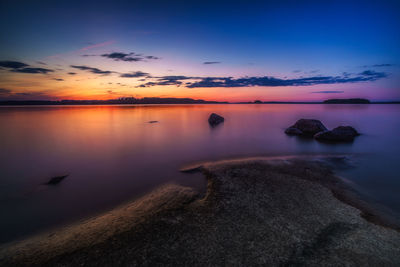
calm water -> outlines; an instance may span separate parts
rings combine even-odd
[[[108,209],[123,202],[139,196],[163,184],[172,182],[202,188],[206,182],[200,174],[184,174],[177,171],[181,166],[200,161],[246,156],[306,154],[338,154],[349,153],[353,155],[355,168],[341,171],[340,175],[352,181],[357,188],[393,210],[400,212],[400,105],[294,105],[273,104],[269,105],[172,105],[124,106],[78,106],[0,107],[0,242],[5,242],[81,219]],[[320,119],[329,129],[341,125],[352,125],[363,134],[351,144],[329,145],[287,136],[283,133],[284,129],[301,117]],[[226,118],[225,123],[213,129],[208,126],[207,119],[211,112],[219,113]],[[51,187],[41,185],[52,176],[70,174],[61,184]],[[152,120],[160,121],[152,124],[146,122]]]

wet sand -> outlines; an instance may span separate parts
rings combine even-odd
[[[203,266],[238,265],[259,265],[286,266],[297,265],[400,266],[400,235],[397,221],[363,199],[343,181],[334,175],[330,165],[325,161],[291,157],[287,158],[257,158],[207,163],[185,171],[202,171],[208,180],[207,192],[204,196],[190,188],[174,185],[167,185],[138,200],[119,207],[105,214],[62,229],[3,246],[0,250],[0,266],[32,266],[36,265],[59,266],[103,266],[128,265],[132,266],[185,265]]]

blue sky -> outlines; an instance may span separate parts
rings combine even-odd
[[[1,2],[1,26],[0,61],[22,62],[32,68],[46,67],[52,72],[42,73],[30,73],[3,66],[0,72],[0,87],[9,91],[3,98],[17,98],[16,93],[32,93],[30,97],[65,98],[110,98],[110,91],[122,96],[197,96],[210,99],[231,91],[235,100],[246,100],[254,97],[277,100],[299,99],[304,100],[326,99],[330,93],[314,93],[338,91],[334,96],[349,97],[360,96],[378,100],[400,99],[399,76],[400,52],[400,1],[84,1],[6,1]],[[125,61],[100,56],[114,52],[139,54],[158,58],[153,60]],[[244,84],[230,81],[245,77],[269,77],[284,80],[277,88],[272,88],[271,83],[248,82]],[[72,81],[68,75],[77,65],[112,71],[109,75],[88,76],[87,71],[78,70]],[[223,84],[216,82],[221,80],[201,80],[205,88],[196,87],[196,91],[185,88],[185,81],[196,82],[196,78],[222,78]],[[289,82],[295,79],[310,78],[329,77],[337,79],[305,85]],[[176,83],[161,84],[157,79],[170,75],[187,77]],[[121,79],[121,73],[142,71],[148,75],[129,80]],[[365,79],[364,70],[379,73],[371,79]],[[89,79],[97,79],[98,83],[94,83]],[[34,85],[28,87],[30,79]],[[124,82],[125,87],[116,86]],[[215,64],[202,64],[211,61]],[[78,94],[78,89],[85,92]]]

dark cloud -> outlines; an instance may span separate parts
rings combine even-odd
[[[150,56],[144,56],[141,54],[137,54],[133,52],[129,53],[119,52],[112,52],[114,53],[109,53],[100,55],[101,57],[105,57],[113,60],[118,61],[134,62],[143,61],[147,59],[151,60],[155,60],[160,59],[159,57],[148,55]],[[88,55],[83,55],[86,56],[90,56]]]
[[[142,61],[143,59],[143,57],[135,55],[135,53],[130,53],[114,52],[115,53],[103,54],[100,56],[115,60],[116,61],[122,61],[133,62]]]
[[[150,74],[145,72],[139,71],[135,71],[137,72],[126,73],[122,73],[120,76],[120,77],[129,78],[134,78],[145,77],[149,75]]]
[[[263,86],[271,87],[282,86],[308,86],[322,84],[330,84],[349,83],[375,81],[387,77],[387,74],[383,72],[378,72],[371,70],[367,70],[356,75],[330,76],[322,76],[304,77],[292,79],[271,77],[267,76],[257,77],[247,77],[235,79],[231,77],[200,77],[178,76],[170,76],[156,77],[156,81],[148,82],[138,86],[141,87],[149,87],[157,85],[174,85],[178,86],[182,85],[182,80],[197,80],[193,82],[186,82],[185,85],[187,88],[210,87],[240,87]]]
[[[138,88],[151,87],[157,85],[157,83],[155,82],[147,82],[147,83],[136,86]]]
[[[302,71],[300,70],[294,70],[293,73],[300,73]]]
[[[213,64],[219,64],[222,62],[213,61],[207,61],[209,62],[204,62],[202,63],[208,65]]]
[[[313,91],[315,92],[310,92],[312,93],[323,94],[338,93],[344,93],[344,91]]]
[[[39,74],[46,74],[50,72],[54,72],[54,70],[44,68],[40,68],[28,67],[26,68],[22,68],[14,69],[11,71],[16,72],[22,73]]]
[[[383,72],[376,72],[371,70],[367,70],[355,76],[318,76],[301,78],[291,79],[283,79],[272,77],[265,76],[263,77],[249,77],[234,79],[230,77],[226,78],[204,78],[199,81],[191,83],[187,85],[188,88],[203,87],[238,87],[261,86],[267,86],[271,87],[278,86],[306,86],[322,84],[328,84],[349,83],[360,82],[375,81],[379,79],[387,77],[387,74]]]
[[[53,78],[53,80],[58,81],[64,81],[64,79],[60,78]]]
[[[363,68],[378,67],[391,67],[396,65],[394,64],[384,63],[386,64],[380,64],[366,65],[362,66]]]
[[[30,65],[21,62],[13,61],[0,61],[0,67],[12,69],[17,69],[25,67],[27,67]]]
[[[70,72],[67,74],[72,75],[76,75],[76,73],[74,72]]]
[[[46,63],[39,61],[38,61],[35,63],[43,65],[48,65]]]
[[[146,59],[155,59],[153,60],[162,59],[159,57],[153,56],[149,55],[151,56],[145,56]]]
[[[157,85],[174,85],[178,86],[182,85],[182,81],[180,80],[196,79],[200,79],[199,77],[183,76],[162,76],[160,77],[155,77],[157,80],[154,82],[148,82],[144,84],[137,86],[138,87],[149,87]]]
[[[88,71],[95,74],[106,75],[112,74],[114,72],[112,71],[104,71],[97,68],[90,67],[82,65],[71,65],[70,67],[81,70]]]
[[[192,79],[199,79],[199,77],[195,77],[179,75],[180,76],[169,75],[171,76],[164,76],[158,77],[159,80],[164,81],[171,81]]]
[[[11,93],[11,90],[3,88],[0,88],[0,95],[7,95]]]
[[[365,71],[364,71],[360,73],[359,74],[359,75],[364,76],[376,78],[378,79],[379,78],[383,78],[387,77],[387,74],[383,72],[378,72],[371,70],[367,70]]]
[[[46,74],[50,72],[54,72],[54,70],[43,68],[30,67],[29,65],[21,62],[13,61],[0,61],[0,67],[9,69],[9,71],[22,73],[26,73],[37,74],[37,73]]]

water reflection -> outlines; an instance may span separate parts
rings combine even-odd
[[[399,191],[400,183],[396,176],[399,170],[396,159],[400,149],[400,139],[394,134],[400,130],[399,116],[400,105],[179,105],[67,106],[0,107],[0,174],[1,212],[6,215],[0,222],[0,243],[38,230],[72,221],[112,207],[117,204],[139,196],[164,183],[174,182],[200,188],[204,187],[204,180],[200,175],[184,174],[177,171],[182,165],[192,162],[247,156],[327,153],[334,154],[350,153],[360,155],[359,168],[346,171],[345,175],[376,198],[390,206],[399,209],[400,205]],[[363,134],[353,143],[332,145],[320,143],[313,140],[287,136],[282,132],[300,118],[313,118],[321,120],[329,129],[341,125],[352,125]],[[71,174],[59,186],[49,189],[39,186],[51,177],[61,175],[65,173]],[[224,123],[214,128],[209,127],[207,120],[212,111],[225,117]]]

